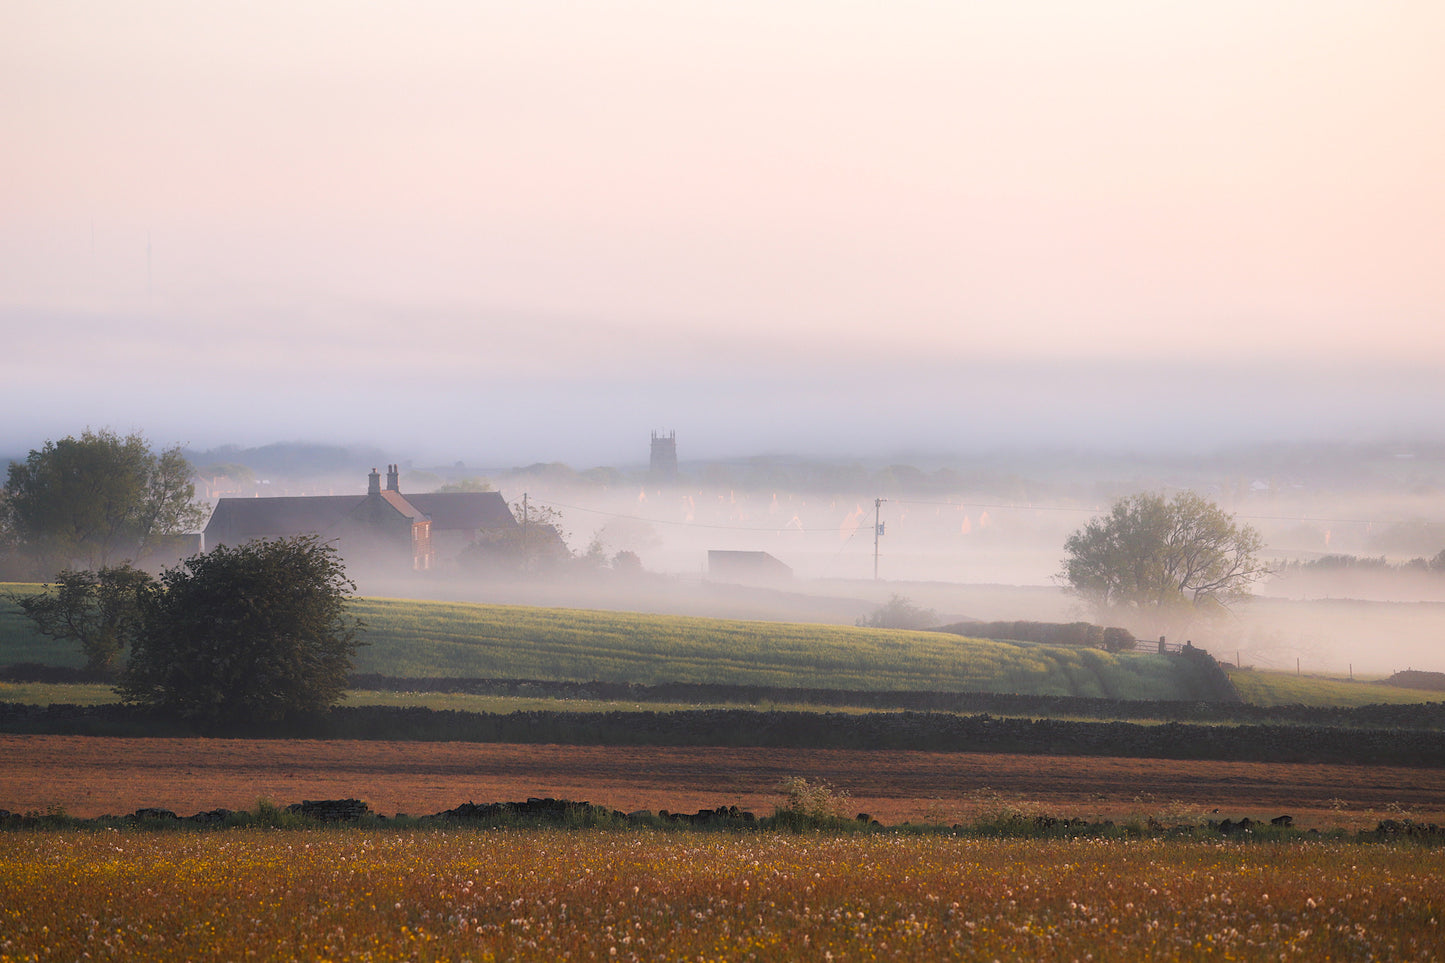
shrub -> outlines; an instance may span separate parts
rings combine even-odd
[[[347,578],[335,549],[312,535],[271,541],[254,541],[237,548],[222,547],[194,557],[161,575],[162,591],[147,593],[143,610],[144,627],[119,688],[123,698],[205,724],[278,721],[328,707],[344,695],[361,625],[345,613],[352,584]]]

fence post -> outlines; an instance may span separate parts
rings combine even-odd
[[[1166,636],[1160,635],[1158,642],[1158,654],[1166,654],[1167,650]]]

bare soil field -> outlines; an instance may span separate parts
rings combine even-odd
[[[58,805],[74,816],[122,814],[150,805],[186,814],[221,807],[244,810],[263,798],[282,805],[307,799],[361,798],[380,814],[440,812],[466,802],[514,801],[537,795],[582,800],[627,811],[640,809],[686,811],[735,804],[765,815],[781,801],[777,784],[791,776],[825,780],[848,795],[848,812],[865,811],[884,822],[965,820],[1004,807],[1075,817],[1269,818],[1288,813],[1304,828],[1372,828],[1378,819],[1402,817],[1445,823],[1445,770],[1340,765],[1284,764],[853,750],[725,749],[352,741],[120,738],[0,735],[0,808],[23,813]]]

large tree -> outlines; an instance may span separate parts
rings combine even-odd
[[[126,565],[102,568],[98,571],[66,570],[57,575],[55,585],[37,594],[21,596],[17,601],[23,612],[35,622],[40,633],[59,640],[76,642],[86,657],[88,670],[108,673],[115,672],[121,652],[139,637],[142,629],[142,606],[146,594],[155,589],[155,580],[147,573]]]
[[[1107,514],[1093,519],[1067,539],[1061,581],[1102,615],[1144,615],[1155,625],[1178,625],[1196,614],[1216,612],[1249,596],[1251,584],[1270,573],[1257,557],[1263,543],[1258,532],[1193,492],[1183,492],[1170,499],[1151,493],[1136,494],[1116,501]]]
[[[167,536],[196,529],[204,519],[204,507],[195,502],[191,468],[177,446],[155,453],[138,432],[122,437],[109,428],[47,443],[41,450],[32,450],[25,461],[10,464],[3,503],[5,528],[16,549],[45,566],[99,568],[118,560],[140,560]]]
[[[348,599],[355,586],[347,577],[335,548],[310,535],[284,539],[253,541],[234,548],[223,546],[193,557],[161,574],[160,589],[145,596],[143,625],[119,688],[123,698],[208,725],[277,720],[329,706],[343,696],[362,625],[348,614]]]

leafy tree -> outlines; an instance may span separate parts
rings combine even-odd
[[[633,551],[624,549],[616,553],[611,560],[611,566],[614,571],[628,575],[636,575],[643,572],[643,566],[640,556]]]
[[[595,534],[584,553],[577,559],[583,569],[601,570],[607,567],[608,560],[606,547],[599,534]]]
[[[1168,501],[1161,494],[1141,493],[1117,500],[1108,514],[1094,519],[1067,539],[1061,579],[1078,596],[1103,614],[1140,613],[1161,624],[1177,622],[1196,613],[1215,611],[1249,596],[1252,584],[1270,573],[1257,559],[1263,540],[1254,528],[1235,524],[1233,517],[1196,493],[1183,492]]]
[[[203,724],[280,720],[295,714],[325,708],[343,696],[362,625],[347,613],[347,602],[355,586],[346,576],[336,548],[311,535],[252,542],[233,548],[224,546],[191,558],[160,576],[160,590],[145,596],[144,625],[118,690],[126,700],[160,709]]]
[[[863,627],[910,629],[924,629],[936,624],[937,618],[934,610],[923,608],[903,595],[893,594],[889,600],[868,616],[858,619],[856,624]]]
[[[80,565],[92,569],[107,566],[114,559],[141,559],[162,537],[196,529],[204,518],[206,509],[195,502],[191,468],[177,446],[154,454],[141,434],[133,433],[123,438],[107,429],[47,443],[41,450],[32,450],[26,460],[9,465],[4,498],[5,528],[20,550],[48,566]]]
[[[462,551],[459,558],[463,565],[482,572],[511,575],[528,575],[552,571],[573,560],[574,556],[566,541],[567,534],[561,530],[562,514],[556,509],[530,501],[512,503],[511,509],[517,525],[506,528],[488,529],[478,532],[473,542]]]
[[[16,599],[24,614],[34,621],[41,633],[56,639],[78,642],[86,657],[88,670],[112,673],[124,648],[138,638],[142,625],[142,606],[145,595],[155,589],[155,580],[147,573],[125,565],[92,571],[64,570],[56,577],[54,589]]]

